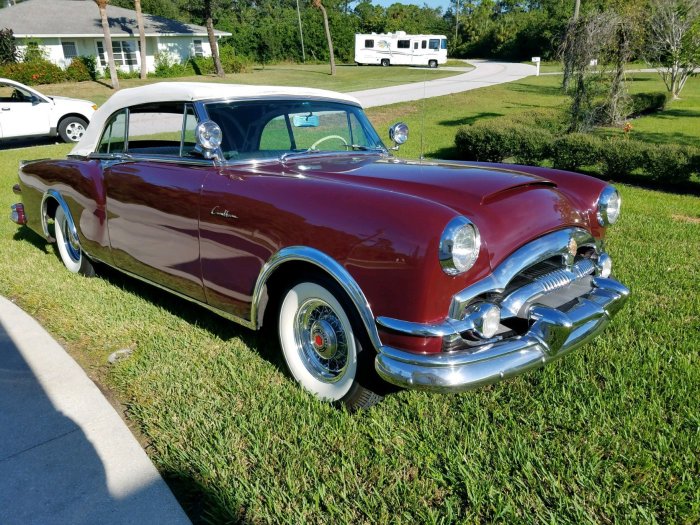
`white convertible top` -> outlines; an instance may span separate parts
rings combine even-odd
[[[350,103],[361,106],[360,102],[355,97],[332,91],[310,88],[211,83],[181,82],[160,82],[144,86],[120,90],[110,97],[94,114],[82,138],[71,151],[69,155],[86,156],[95,151],[98,142],[107,119],[115,112],[126,107],[155,102],[185,102],[224,99],[231,100],[253,100],[265,98],[283,98],[287,97],[319,99]]]

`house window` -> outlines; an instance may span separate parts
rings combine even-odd
[[[75,42],[69,41],[63,41],[62,44],[64,58],[68,61],[78,56]]]
[[[365,48],[374,48],[374,40],[372,39],[369,39],[365,40]]]
[[[410,40],[398,40],[397,43],[397,47],[400,49],[410,49]]]
[[[204,55],[203,47],[201,39],[194,39],[193,42],[194,56],[197,57],[203,57]]]
[[[114,56],[115,66],[133,65],[137,65],[137,54],[138,48],[136,42],[131,41],[112,40],[112,48]],[[98,55],[100,59],[100,63],[103,67],[107,67],[107,58],[102,41],[97,41],[97,45]]]

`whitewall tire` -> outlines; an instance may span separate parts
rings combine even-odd
[[[66,268],[73,273],[79,273],[87,276],[91,276],[95,275],[94,269],[91,263],[85,255],[80,247],[79,240],[73,236],[70,230],[69,222],[63,207],[58,205],[55,216],[55,234],[59,255]]]

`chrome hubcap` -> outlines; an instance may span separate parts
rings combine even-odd
[[[76,261],[76,262],[80,260],[80,246],[78,240],[74,238],[68,226],[68,221],[64,220],[60,226],[63,236],[64,241],[64,245],[68,254],[72,260]]]
[[[341,322],[331,307],[325,302],[319,299],[313,299],[303,303],[297,312],[294,326],[296,343],[302,361],[309,372],[318,379],[324,382],[334,383],[341,379],[345,373],[348,361],[348,348],[346,334]]]
[[[73,141],[78,141],[83,136],[85,129],[81,124],[77,123],[72,123],[67,126],[66,130],[67,136]]]

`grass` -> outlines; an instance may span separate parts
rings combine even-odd
[[[536,108],[558,108],[565,112],[569,100],[560,90],[561,78],[556,76],[533,76],[519,81],[432,99],[367,109],[367,111],[386,144],[390,143],[387,130],[392,123],[402,121],[407,123],[411,131],[410,139],[400,150],[402,156],[417,157],[423,152],[424,156],[436,158],[453,158],[457,155],[454,146],[454,135],[460,126],[472,124],[480,120],[516,113],[525,113]],[[700,145],[700,77],[695,77],[688,80],[680,100],[669,102],[665,111],[633,119],[630,138],[655,143],[675,143],[689,145]],[[666,91],[657,73],[636,73],[629,75],[629,93]],[[622,129],[608,128],[598,132],[609,135],[622,134]]]
[[[258,66],[248,73],[230,74],[223,79],[213,76],[198,76],[168,79],[160,79],[152,77],[144,81],[140,79],[120,79],[120,88],[127,88],[162,81],[217,82],[262,85],[303,86],[346,92],[410,83],[453,76],[461,72],[439,69],[400,67],[383,68],[376,66],[361,66],[338,64],[336,76],[329,75],[329,65],[318,65],[279,64],[262,67]],[[38,90],[45,94],[76,97],[91,100],[100,106],[113,92],[108,79],[95,82],[65,83],[37,86]]]
[[[620,222],[608,232],[616,276],[633,290],[630,301],[603,335],[549,367],[500,384],[451,397],[402,390],[370,410],[355,414],[331,408],[307,395],[280,371],[279,361],[251,332],[170,295],[102,267],[100,278],[86,279],[65,272],[52,247],[32,233],[5,220],[0,229],[0,293],[15,300],[59,339],[90,374],[113,390],[149,443],[149,453],[194,519],[215,522],[347,523],[476,523],[497,521],[521,523],[697,523],[700,519],[700,334],[698,280],[700,273],[700,198],[674,195],[620,185],[624,206]],[[543,77],[425,102],[425,136],[431,153],[448,151],[457,126],[474,119],[546,105],[560,99]],[[62,156],[71,146],[53,145],[29,149],[0,151],[0,210],[17,200],[11,192],[19,159]],[[379,129],[399,116],[413,126],[414,135],[402,152],[416,156],[421,103],[373,109],[371,115]],[[107,355],[120,348],[134,349],[132,356],[114,366],[107,365]]]

